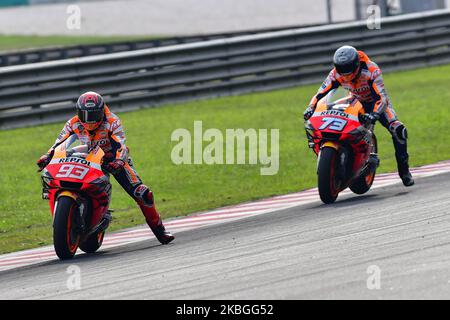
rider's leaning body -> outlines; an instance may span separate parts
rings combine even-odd
[[[385,89],[380,68],[374,62],[370,61],[367,55],[363,51],[358,51],[361,64],[359,76],[354,79],[349,81],[349,78],[341,75],[333,68],[316,95],[312,99],[309,106],[316,106],[319,100],[326,96],[331,90],[341,87],[349,91],[353,97],[362,103],[374,105],[373,106],[372,112],[377,112],[380,116],[386,111],[390,112],[391,121],[394,117],[392,111],[392,107]]]
[[[119,118],[105,105],[104,110],[104,121],[93,131],[88,131],[82,123],[77,115],[68,120],[60,133],[53,146],[46,152],[49,154],[53,153],[57,146],[58,146],[67,140],[71,135],[76,135],[82,145],[86,145],[90,150],[99,145],[105,153],[105,160],[109,162],[118,159],[126,162],[128,158],[128,150],[125,144],[126,140],[124,131]]]
[[[155,207],[152,191],[142,182],[134,168],[126,144],[125,134],[120,119],[113,113],[109,109],[100,95],[94,92],[86,92],[80,96],[76,104],[77,114],[67,121],[52,147],[37,162],[38,166],[42,169],[49,163],[54,153],[55,148],[63,143],[73,135],[76,135],[79,140],[81,145],[86,146],[91,150],[99,145],[105,153],[104,160],[104,166],[107,172],[113,174],[116,180],[135,201],[139,206],[149,226],[159,241],[164,244],[168,243],[174,239],[173,235],[165,229],[160,216]]]
[[[414,182],[409,170],[407,147],[407,130],[403,123],[399,121],[386,91],[383,80],[381,71],[377,64],[370,60],[368,56],[363,52],[349,46],[343,46],[336,51],[333,61],[335,68],[333,68],[319,89],[316,95],[312,98],[308,107],[303,114],[306,121],[313,115],[319,101],[335,88],[342,87],[350,92],[351,96],[361,102],[367,114],[366,119],[374,124],[378,119],[384,127],[391,133],[394,146],[398,169],[399,174],[405,186],[412,186]]]

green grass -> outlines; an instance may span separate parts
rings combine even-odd
[[[136,168],[144,182],[154,190],[158,208],[165,218],[279,194],[299,191],[316,185],[315,169],[316,163],[315,155],[307,147],[301,118],[304,107],[319,86],[313,85],[299,88],[194,102],[120,114],[127,134],[128,142]],[[36,170],[35,161],[52,144],[64,123],[0,132],[0,173],[0,253],[29,248],[51,243],[51,219],[47,201],[40,200],[40,180]],[[450,92],[447,87],[450,82],[450,65],[385,75],[386,85],[400,119],[407,125],[410,137],[409,148],[412,166],[417,166],[450,158],[449,110]],[[203,120],[203,128],[217,128],[223,130],[227,128],[280,128],[280,168],[278,174],[273,176],[260,176],[260,165],[174,165],[170,158],[172,148],[176,143],[170,141],[171,133],[178,128],[186,128],[192,131],[194,120]],[[114,181],[111,207],[116,210],[110,231],[144,223],[144,219],[131,198]],[[395,171],[395,159],[390,135],[378,124],[377,132],[381,159],[380,172]]]
[[[9,51],[21,49],[40,48],[44,47],[65,46],[97,44],[104,44],[108,43],[149,39],[156,38],[158,37],[130,36],[66,36],[62,35],[60,36],[56,35],[52,36],[38,36],[32,35],[28,36],[22,35],[0,35],[0,51]]]

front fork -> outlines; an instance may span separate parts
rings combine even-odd
[[[326,141],[321,145],[320,150],[317,156],[318,156],[317,162],[317,166],[316,170],[318,174],[318,167],[320,160],[321,154],[321,150],[325,147],[329,147],[335,149],[338,154],[341,146],[337,143],[332,141]]]
[[[338,161],[337,166],[335,172],[336,178],[340,185],[342,185],[349,180],[352,170],[351,166],[353,162],[351,158],[351,155],[347,148],[339,143],[334,141],[327,141],[322,144],[321,148],[327,147],[335,149],[337,153],[338,157],[337,156]],[[319,152],[317,164],[318,164],[320,160],[320,156],[321,152]]]
[[[86,222],[85,224],[88,209],[84,199],[77,193],[69,190],[62,190],[57,196],[54,208],[55,208],[54,212],[56,212],[56,208],[58,199],[62,196],[64,196],[72,198],[77,204],[77,212],[78,214],[74,216],[74,221],[77,227],[77,233],[81,235],[85,233],[86,231]]]

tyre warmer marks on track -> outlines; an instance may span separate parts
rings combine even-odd
[[[174,233],[198,228],[237,220],[253,216],[281,210],[301,205],[318,201],[319,197],[317,187],[304,191],[270,198],[248,203],[225,207],[206,212],[199,213],[180,218],[171,219],[164,222],[168,230]],[[54,251],[53,246],[46,246],[36,249],[26,250],[3,255],[0,255],[0,271],[2,271],[58,259]],[[148,227],[146,225],[119,232],[106,235],[102,246],[100,250],[108,249],[136,242],[153,239],[154,236]],[[415,179],[444,173],[450,172],[450,160],[426,166],[410,169]],[[398,183],[401,183],[397,173],[389,173],[385,174],[380,174],[376,176],[372,189],[378,188]],[[348,189],[340,193],[340,195],[351,194]]]

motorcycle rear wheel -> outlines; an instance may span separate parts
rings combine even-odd
[[[333,203],[337,199],[339,191],[338,192],[336,177],[336,170],[338,154],[334,148],[328,147],[324,147],[321,151],[318,166],[318,184],[319,194],[321,199],[325,204],[329,204]]]
[[[57,255],[61,260],[72,259],[78,248],[80,236],[77,232],[77,226],[75,222],[75,215],[78,209],[77,204],[72,198],[65,196],[61,196],[58,200],[55,212],[53,227],[53,236],[54,248]]]
[[[101,232],[95,233],[90,235],[87,239],[80,244],[79,247],[83,252],[88,253],[93,253],[97,251],[101,246],[104,238],[105,230]]]
[[[349,186],[350,190],[356,194],[363,194],[369,191],[374,181],[374,180],[376,173],[376,166],[373,168],[371,168],[355,179]],[[371,152],[375,153],[376,154],[378,153],[377,142],[376,136],[373,133],[372,140],[372,148]]]
[[[370,171],[363,176],[359,176],[349,187],[353,193],[357,194],[363,194],[369,191],[373,183],[375,175],[375,171]]]

